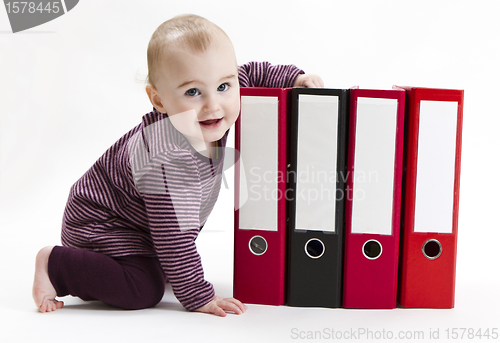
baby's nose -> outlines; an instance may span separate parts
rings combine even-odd
[[[218,111],[220,108],[220,104],[216,96],[214,95],[208,95],[204,104],[203,111],[207,113],[210,113]]]

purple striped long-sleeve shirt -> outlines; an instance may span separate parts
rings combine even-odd
[[[142,123],[127,133],[105,152],[87,172],[72,186],[64,214],[61,237],[63,245],[95,251],[113,257],[129,255],[158,256],[166,276],[171,283],[175,296],[186,309],[195,310],[212,300],[215,294],[212,284],[205,280],[200,257],[196,249],[195,240],[213,208],[220,191],[224,149],[220,149],[219,157],[210,159],[195,151],[184,136],[173,127],[165,114],[154,110],[142,117]],[[240,87],[291,87],[301,70],[292,65],[272,65],[267,62],[252,62],[239,67],[239,77]],[[218,143],[218,147],[225,147],[227,134]]]

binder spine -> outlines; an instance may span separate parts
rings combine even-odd
[[[463,110],[463,90],[438,89],[411,87],[400,87],[406,90],[406,95],[409,100],[406,111],[406,130],[407,138],[405,152],[404,202],[402,240],[400,278],[398,301],[402,307],[431,308],[453,308],[455,289],[459,193],[460,179],[460,170]],[[450,215],[451,223],[445,230],[436,230],[429,227],[429,233],[422,229],[422,225],[416,226],[417,216],[416,212],[417,200],[417,180],[421,166],[418,165],[420,139],[433,139],[434,135],[423,132],[424,137],[420,137],[422,126],[421,121],[422,105],[425,101],[429,105],[441,102],[446,105],[443,109],[456,102],[456,133],[455,138],[449,138],[448,144],[454,142],[455,146],[452,153],[454,157],[453,184],[451,189],[447,192],[452,199],[452,208]],[[447,121],[444,128],[454,125],[453,121]],[[440,209],[439,216],[449,211]],[[446,111],[435,113],[440,116],[448,112]],[[429,213],[426,213],[425,217],[435,217]],[[427,112],[426,120],[432,119]],[[441,160],[451,156],[440,156]],[[430,278],[433,282],[423,282]],[[443,202],[435,205],[439,208]],[[423,216],[421,212],[420,221]]]
[[[343,264],[343,238],[345,211],[345,184],[347,129],[348,90],[332,89],[316,89],[294,88],[292,94],[291,115],[289,129],[289,152],[288,203],[289,215],[287,261],[287,305],[294,306],[341,307]],[[307,118],[312,113],[300,113],[301,100],[303,106],[305,102],[311,102],[318,107],[318,111],[313,111],[313,115],[320,114],[335,103],[335,112],[330,115],[336,118],[335,127],[329,128],[330,136],[324,137],[326,141],[331,140],[336,146],[334,166],[331,171],[334,181],[332,196],[330,199],[323,199],[323,193],[317,205],[320,206],[322,201],[332,201],[335,207],[334,212],[326,214],[331,216],[331,225],[332,229],[323,231],[310,227],[303,227],[304,219],[301,220],[302,224],[298,225],[298,198],[304,197],[304,193],[298,194],[298,186],[302,186],[302,191],[316,190],[309,188],[308,182],[315,177],[315,166],[321,168],[321,161],[314,160],[320,153],[324,153],[323,158],[328,159],[333,153],[322,146],[313,147],[309,146],[305,149],[314,149],[312,164],[307,166],[306,175],[300,174],[303,170],[298,168],[299,163],[298,158],[301,149],[315,139],[298,136],[306,129],[300,127],[305,121],[310,120],[307,127],[311,131],[325,132],[325,124],[330,118]],[[310,126],[310,121],[319,126],[315,129]],[[307,212],[313,217],[319,214]],[[314,104],[315,100],[322,104]]]
[[[404,91],[382,90],[351,89],[348,156],[348,165],[345,246],[344,297],[343,304],[349,308],[392,308],[396,307],[398,273],[400,217],[401,207],[401,188],[404,122]],[[369,179],[366,188],[370,202],[363,204],[359,201],[356,203],[355,166],[360,148],[357,143],[358,138],[362,139],[365,153],[372,150],[382,162],[376,161],[377,168],[384,168],[376,171],[382,176],[393,175],[393,181],[383,180],[383,189],[377,181],[373,189]],[[390,141],[383,143],[385,148],[379,147],[375,149],[367,145],[367,136],[375,140],[395,137],[389,152],[393,152],[391,165],[387,156],[377,154],[389,147]],[[361,127],[358,121],[361,100],[362,98],[365,106],[372,106],[369,111],[363,114],[365,119],[363,133],[358,132]],[[373,210],[374,199],[379,199],[379,190],[384,192],[384,203],[375,207],[384,211],[383,217],[379,217],[379,210]],[[395,113],[395,122],[391,122],[392,114],[381,123],[382,127],[377,130],[367,125],[378,124],[377,118],[383,119],[383,113]],[[364,166],[361,170],[370,164],[370,155],[363,155]],[[378,106],[386,109],[376,115]],[[372,111],[376,117],[370,118]],[[355,213],[355,204],[359,207]],[[385,132],[389,127],[391,132]]]
[[[286,180],[279,175],[286,175],[287,152],[286,143],[288,89],[264,88],[241,88],[242,112],[236,124],[236,148],[240,153],[240,160],[236,163],[235,222],[234,275],[233,290],[234,297],[244,302],[273,305],[282,305],[285,301],[285,276],[286,204],[282,198],[286,188]],[[243,204],[241,198],[243,181],[255,182],[255,185],[247,184],[248,189],[252,193],[252,186],[256,186],[258,195],[263,202],[250,198],[257,194],[249,193],[248,201]],[[245,122],[243,111],[243,96],[250,108],[257,106],[246,114],[254,117]],[[260,180],[243,180],[242,174],[244,170],[247,178],[253,176]],[[264,129],[270,130],[268,137],[258,137]],[[259,144],[264,138],[273,146]],[[256,168],[254,176],[248,165],[249,160],[252,167]],[[271,187],[270,192],[265,193],[268,182]],[[265,216],[261,211],[266,211]]]

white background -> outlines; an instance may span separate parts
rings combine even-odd
[[[246,2],[205,0],[175,1],[112,1],[82,0],[74,9],[56,20],[24,32],[12,34],[5,9],[0,8],[0,223],[1,227],[0,272],[0,341],[5,342],[58,341],[135,342],[178,341],[297,341],[309,331],[329,329],[346,331],[364,328],[378,335],[390,331],[396,336],[399,331],[423,331],[428,339],[430,330],[439,330],[440,338],[446,339],[446,328],[485,328],[500,327],[498,310],[500,282],[498,269],[499,211],[499,126],[498,85],[500,56],[498,35],[500,31],[497,1],[294,1],[251,0]],[[49,314],[38,314],[31,298],[31,285],[36,252],[43,246],[58,244],[62,213],[70,187],[111,144],[140,121],[141,116],[151,110],[144,88],[147,43],[155,28],[165,20],[182,13],[194,13],[207,17],[226,31],[233,41],[239,63],[267,60],[275,64],[295,64],[307,72],[320,74],[328,88],[347,88],[357,84],[363,87],[391,88],[392,84],[465,89],[465,96],[456,299],[454,310],[421,310],[399,309],[387,311],[312,309],[250,305],[247,314],[222,318],[185,311],[168,290],[160,306],[142,311],[119,311],[98,303],[87,303],[67,297],[65,309]],[[215,210],[197,241],[207,277],[221,296],[232,296],[233,188],[223,189]],[[232,180],[232,169],[225,175]]]

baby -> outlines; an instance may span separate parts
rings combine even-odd
[[[220,190],[224,152],[228,131],[238,117],[240,108],[239,87],[322,87],[323,83],[317,75],[304,73],[294,66],[273,66],[268,63],[251,63],[238,67],[231,41],[219,27],[205,19],[194,15],[183,15],[167,21],[158,27],[152,36],[148,48],[148,83],[146,91],[154,109],[142,117],[142,123],[127,133],[104,153],[96,162],[72,187],[64,214],[62,228],[62,246],[46,247],[37,253],[33,291],[34,302],[41,312],[50,312],[63,307],[63,302],[55,299],[69,294],[85,300],[100,300],[107,304],[124,309],[140,309],[154,306],[162,300],[167,280],[171,283],[175,296],[187,310],[225,316],[227,312],[238,314],[246,312],[246,306],[236,299],[216,296],[212,285],[205,279],[195,240],[212,210]]]

